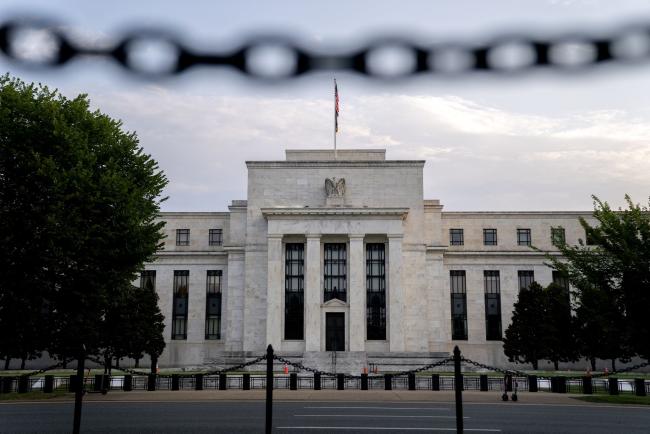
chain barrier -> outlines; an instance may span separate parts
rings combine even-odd
[[[617,374],[624,373],[639,369],[650,365],[650,362],[645,362],[643,363],[637,364],[632,366],[605,373],[605,372],[600,373],[591,375],[591,378],[597,378],[615,375]]]
[[[215,370],[204,373],[204,375],[216,375],[234,371],[237,371],[249,366],[257,364],[262,361],[267,359],[267,355],[262,355],[251,361],[247,362],[234,366],[228,368]]]
[[[527,377],[531,375],[523,371],[516,370],[510,369],[504,369],[476,362],[470,359],[464,358],[466,357],[461,357],[461,361],[485,370],[498,372],[504,375],[514,375],[522,377]]]
[[[49,366],[49,367],[27,373],[21,374],[18,376],[23,377],[28,377],[42,373],[46,372],[50,370],[55,369],[62,366],[62,365],[66,362],[62,361],[54,365]]]
[[[228,67],[252,78],[267,80],[281,80],[293,78],[315,71],[346,70],[373,78],[386,79],[403,78],[425,73],[440,76],[455,76],[477,71],[505,74],[521,73],[537,68],[571,71],[589,68],[608,62],[637,63],[650,59],[650,23],[624,25],[604,36],[597,36],[587,31],[558,34],[543,38],[530,34],[505,33],[473,44],[460,40],[430,44],[426,44],[404,36],[376,38],[344,52],[326,51],[308,48],[304,42],[295,37],[275,34],[248,38],[243,44],[228,50],[206,52],[187,47],[178,36],[164,29],[135,29],[113,42],[107,38],[91,44],[82,44],[64,31],[66,26],[51,19],[35,18],[24,18],[3,21],[0,25],[0,51],[14,61],[37,67],[60,67],[79,57],[88,56],[111,58],[130,72],[152,78],[179,74],[194,66],[207,66]],[[153,52],[159,54],[153,59],[146,59]],[[40,50],[29,50],[37,44]]]

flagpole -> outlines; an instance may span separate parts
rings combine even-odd
[[[338,96],[337,94],[337,90],[336,79],[334,78],[335,91],[334,106],[334,153],[335,161],[337,158],[337,107],[337,102],[336,100]]]

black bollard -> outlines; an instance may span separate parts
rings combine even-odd
[[[567,388],[566,377],[558,377],[557,380],[557,392],[560,393],[567,393]]]
[[[147,390],[150,391],[155,391],[156,389],[156,374],[150,373],[148,376]]]
[[[70,375],[69,377],[68,388],[69,392],[73,392],[72,393],[76,392],[77,388],[80,387],[79,377],[76,375]]]
[[[463,387],[463,381],[461,371],[461,353],[457,345],[455,347],[453,352],[454,356],[454,374],[455,382],[454,380],[455,394],[456,416],[456,428],[458,434],[462,434],[464,429],[463,424],[462,392]]]
[[[642,378],[638,378],[634,380],[635,388],[635,395],[638,396],[646,396],[645,381],[646,380]]]
[[[177,374],[172,374],[171,381],[171,390],[174,391],[178,391],[179,389],[179,375]]]
[[[223,373],[220,373],[219,376],[219,390],[226,390],[227,388],[227,375]]]
[[[18,377],[18,393],[27,393],[29,390],[29,386],[30,378],[27,376],[22,376]]]
[[[390,374],[385,374],[385,390],[392,390],[392,375]]]
[[[103,379],[103,375],[101,374],[96,374],[94,377],[93,390],[94,392],[98,392],[102,390]]]
[[[538,392],[538,388],[537,377],[536,375],[532,375],[528,376],[528,391],[531,392]]]
[[[593,387],[592,378],[589,376],[584,376],[586,377],[582,377],[582,393],[585,394],[593,394]]]
[[[416,378],[414,373],[409,373],[408,376],[408,390],[416,390]]]
[[[11,393],[13,384],[13,378],[11,377],[0,377],[0,393]]]
[[[609,394],[612,395],[619,395],[618,380],[617,378],[609,378]]]
[[[368,390],[368,374],[361,374],[361,390]]]
[[[488,391],[488,376],[484,374],[483,374],[479,376],[480,386],[480,391]]]
[[[315,373],[314,374],[314,390],[321,390],[321,374],[317,372]]]
[[[289,389],[292,390],[297,390],[297,373],[291,373],[289,379]]]
[[[272,346],[269,344],[267,348],[267,359],[266,382],[266,417],[265,430],[266,434],[272,434],[272,407],[273,379],[273,368],[274,352]]]
[[[44,380],[43,392],[46,393],[52,393],[54,388],[54,377],[51,375],[45,375]]]
[[[123,384],[123,391],[132,391],[133,385],[133,376],[131,375],[124,375]]]
[[[243,382],[242,386],[243,390],[250,390],[250,374],[248,373],[244,373],[242,378],[243,378],[242,382]]]
[[[431,383],[433,392],[434,391],[439,391],[440,389],[440,378],[439,374],[432,374],[432,381]]]
[[[198,373],[200,374],[195,374],[195,390],[199,390],[197,391],[203,390],[204,374],[202,374]]]
[[[341,373],[338,373],[337,376],[337,390],[344,390],[345,382],[345,375]]]

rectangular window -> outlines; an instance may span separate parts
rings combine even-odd
[[[222,270],[208,270],[206,280],[206,316],[205,339],[208,340],[217,340],[221,338],[221,321],[222,299],[222,290],[221,286],[222,280]]]
[[[464,270],[451,270],[450,275],[451,301],[451,315],[452,337],[453,340],[468,340],[467,323],[467,309],[466,286],[466,275]]]
[[[367,243],[366,248],[366,306],[367,328],[367,340],[386,340],[386,320],[385,255],[385,243]]]
[[[189,246],[190,242],[190,229],[177,229],[176,232],[176,245],[179,246]]]
[[[531,245],[531,230],[529,229],[517,229],[517,241],[518,245],[529,246]]]
[[[464,238],[463,229],[450,229],[450,245],[463,245],[464,243]]]
[[[484,270],[484,277],[485,299],[486,331],[486,340],[502,340],[501,319],[500,292],[500,271]]]
[[[519,270],[518,273],[519,286],[519,290],[527,290],[534,281],[534,271],[532,270]]]
[[[551,228],[551,241],[554,246],[560,246],[565,244],[565,229],[561,227],[557,227],[555,228]]]
[[[558,270],[553,270],[552,273],[553,283],[563,288],[566,294],[566,298],[569,306],[571,304],[570,293],[569,280],[567,275],[562,272]]]
[[[174,270],[173,298],[172,327],[172,339],[178,339],[182,340],[187,339],[187,318],[188,312],[189,270]]]
[[[142,270],[140,278],[140,288],[145,288],[155,290],[156,286],[155,287],[156,281],[156,270]]]
[[[222,229],[209,229],[209,246],[221,246],[222,244]]]
[[[345,243],[330,243],[324,245],[324,303],[335,298],[343,301],[347,301],[347,256]]]
[[[487,245],[492,246],[497,245],[497,229],[483,229],[483,233],[484,245],[489,246]]]
[[[285,305],[284,338],[288,340],[304,340],[304,244],[300,243],[287,243],[285,247]]]

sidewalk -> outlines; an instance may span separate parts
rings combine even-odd
[[[358,390],[322,390],[318,391],[308,390],[293,390],[273,390],[273,401],[321,401],[344,402],[360,401],[369,402],[421,402],[454,403],[454,391],[418,391],[396,390],[391,391],[377,390],[364,391]],[[205,390],[203,391],[156,391],[152,392],[140,391],[125,392],[121,391],[110,391],[107,395],[95,394],[86,394],[83,401],[144,401],[148,402],[199,401],[265,401],[265,390],[227,390],[223,391],[215,390]],[[574,394],[555,394],[544,392],[533,393],[523,392],[518,394],[519,401],[511,405],[524,404],[585,404],[570,398]],[[476,391],[464,391],[462,400],[467,403],[502,403],[501,392],[495,391],[482,392]]]

